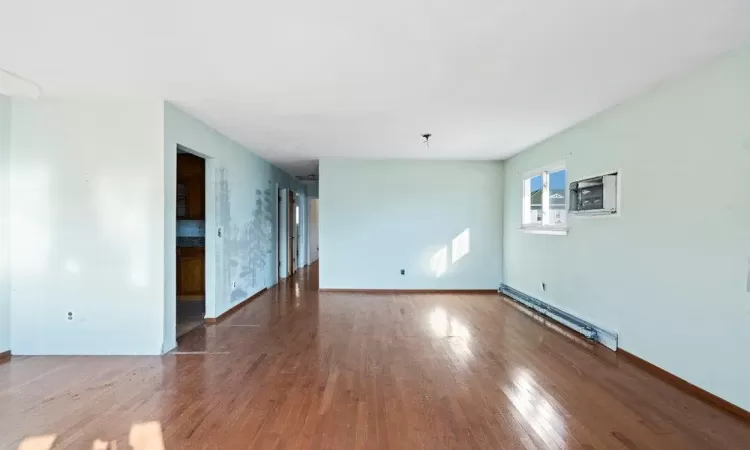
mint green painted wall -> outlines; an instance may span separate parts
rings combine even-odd
[[[10,198],[10,137],[11,115],[11,103],[8,97],[0,95],[0,353],[10,349],[10,302],[11,284],[10,263],[9,228],[10,210],[9,206]]]
[[[319,182],[315,181],[317,182],[310,183],[306,183],[306,188],[308,196],[308,198],[318,198],[319,196]]]
[[[750,294],[748,290],[748,260],[750,248],[750,47],[746,47],[680,80],[662,86],[548,140],[506,161],[504,207],[504,280],[509,285],[619,333],[620,347],[746,409],[750,409]],[[561,160],[566,160],[570,181],[616,169],[621,171],[622,204],[620,217],[598,218],[571,217],[569,236],[530,235],[520,231],[522,173]],[[540,291],[539,282],[547,283],[547,292]]]
[[[10,257],[12,262],[11,327],[11,349],[15,355],[110,355],[159,354],[162,348],[163,306],[163,167],[162,163],[163,101],[152,99],[113,97],[61,97],[45,96],[37,100],[12,98],[11,145]]]
[[[389,289],[497,289],[501,282],[503,163],[497,162],[422,161],[323,159],[320,163],[319,238],[320,288]],[[453,240],[467,229],[469,237],[469,252],[454,261]],[[431,262],[440,260],[441,251],[445,252],[445,271],[439,275]],[[402,268],[406,270],[404,277],[399,273]]]
[[[208,191],[214,194],[216,209],[206,211],[206,235],[214,235],[221,226],[223,237],[217,240],[214,248],[206,241],[206,260],[213,259],[215,273],[207,273],[207,290],[214,293],[215,304],[207,306],[207,317],[217,317],[237,303],[265,288],[275,284],[278,264],[278,248],[277,185],[281,188],[290,188],[299,195],[301,229],[299,239],[304,250],[307,210],[305,186],[289,174],[259,157],[250,150],[167,102],[164,106],[165,228],[165,251],[167,255],[175,255],[176,215],[176,150],[178,143],[206,157]],[[175,259],[167,257],[165,264],[165,298],[164,351],[175,346]],[[301,251],[298,266],[304,265],[307,252]],[[285,258],[280,262],[285,266]]]

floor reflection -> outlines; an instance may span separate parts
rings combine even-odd
[[[468,327],[460,320],[448,314],[444,308],[440,307],[436,307],[429,315],[429,324],[436,337],[449,339],[449,347],[461,363],[465,364],[474,358],[470,346],[472,336]]]
[[[547,399],[547,395],[541,390],[529,371],[522,369],[516,369],[512,376],[512,383],[506,386],[503,390],[508,398],[527,424],[539,437],[555,447],[565,448],[567,432],[564,417],[560,415],[552,403]]]

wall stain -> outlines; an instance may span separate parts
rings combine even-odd
[[[217,304],[223,303],[225,289],[231,286],[231,280],[230,272],[227,267],[224,267],[224,256],[227,252],[227,243],[226,239],[231,221],[229,191],[226,169],[222,168],[217,168],[216,173],[216,209],[215,213],[216,217],[216,226],[222,230],[222,237],[218,239],[216,249],[216,258],[215,265],[217,272],[218,283],[216,285],[216,294]]]
[[[269,267],[273,253],[273,211],[271,190],[256,189],[254,207],[249,221],[236,224],[232,217],[228,176],[226,168],[219,168],[217,172],[218,187],[217,191],[217,223],[224,231],[216,256],[217,267],[220,271],[220,284],[217,288],[218,298],[225,298],[223,291],[227,286],[231,291],[228,298],[231,304],[245,299],[255,292],[266,286],[267,280],[265,276],[267,267]]]

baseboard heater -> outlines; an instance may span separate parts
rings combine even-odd
[[[600,343],[613,351],[617,350],[618,342],[618,337],[616,333],[601,328],[560,309],[515,289],[503,283],[498,290],[502,294],[521,304],[538,312],[578,332],[588,339]]]

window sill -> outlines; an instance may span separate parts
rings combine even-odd
[[[530,234],[553,235],[568,235],[568,228],[540,228],[522,227],[521,230],[522,232]]]

